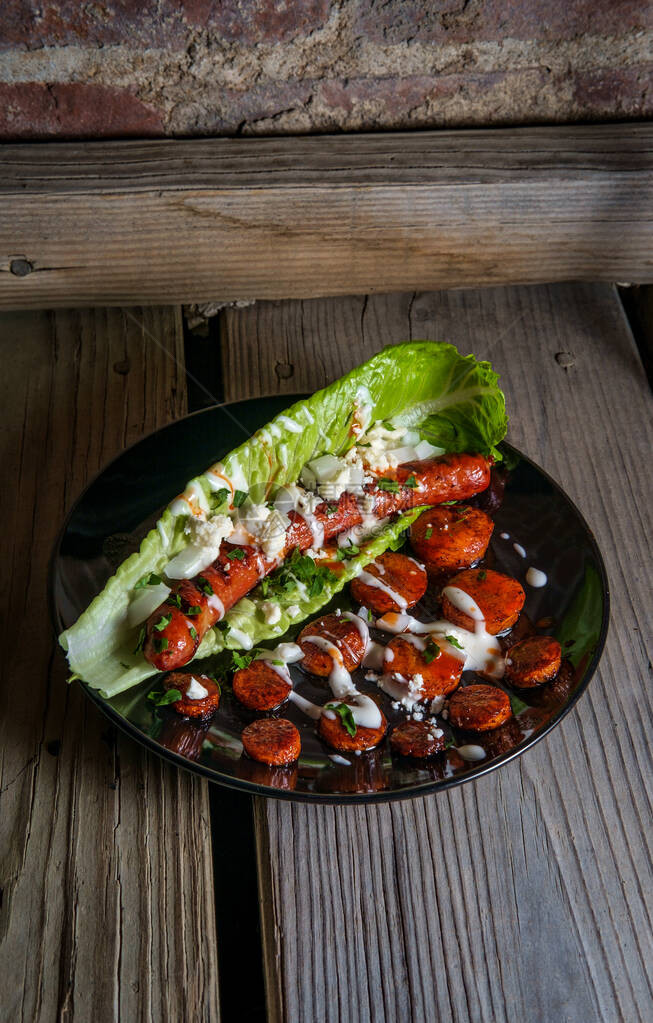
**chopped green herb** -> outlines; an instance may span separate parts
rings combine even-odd
[[[452,635],[446,635],[445,638],[451,645],[460,650],[464,649],[456,637]]]
[[[349,560],[360,554],[360,548],[355,545],[351,544],[347,547],[339,547],[336,556],[337,561]]]
[[[367,609],[367,616],[368,622],[373,622],[374,618],[373,613],[371,609]]]
[[[158,585],[163,581],[156,573],[149,573],[145,575],[134,585],[134,590],[144,588],[149,585]]]
[[[234,507],[239,507],[246,501],[248,497],[247,491],[235,490],[233,498],[233,503]]]
[[[378,489],[382,491],[393,493],[398,493],[400,489],[399,483],[395,480],[383,477],[382,477],[377,480]]]
[[[166,604],[179,608],[181,608],[181,598],[179,593],[171,593],[166,600]]]
[[[331,503],[327,505],[327,513],[330,515],[334,514],[339,510],[339,506],[340,505]]]
[[[158,707],[165,706],[183,699],[180,690],[172,688],[164,692],[155,690],[149,693],[147,697],[148,700]]]
[[[249,666],[249,665],[254,658],[254,652],[252,652],[241,654],[236,651],[232,651],[232,669],[243,669]]]
[[[201,606],[197,605],[192,605],[187,608],[184,612],[186,616],[195,616],[200,614],[202,610]]]
[[[270,584],[270,581],[267,577],[260,582],[260,587],[261,593],[264,597],[267,596]]]
[[[220,488],[214,495],[214,501],[216,507],[222,504],[229,495],[229,490],[226,488]]]
[[[230,627],[227,621],[223,619],[216,623],[216,627],[222,632],[226,634],[230,631]]]
[[[197,581],[200,588],[207,596],[212,596],[214,593],[213,589],[211,585],[208,581],[202,574],[197,577]]]
[[[444,506],[451,506],[457,504],[457,502],[455,501],[449,501],[445,502],[441,502],[441,505]]]
[[[478,574],[478,578],[480,581],[484,581],[487,577],[487,573],[485,569],[482,569]]]
[[[323,577],[315,575],[311,581],[309,588],[309,599],[319,595],[323,591],[324,587],[324,581]]]
[[[330,569],[325,566],[317,566],[313,559],[302,554],[296,547],[290,556],[279,569],[270,576],[270,584],[269,591],[273,593],[280,592],[289,593],[297,589],[298,583],[307,586],[310,597],[315,596],[322,592],[326,581],[331,575]]]
[[[155,651],[159,653],[164,651],[168,649],[169,643],[168,639],[165,637],[155,637],[153,640],[153,644]]]
[[[146,628],[143,624],[139,632],[137,644],[133,653],[137,653],[142,650],[145,641],[146,635]]]
[[[193,641],[194,641],[198,638],[198,634],[196,630],[193,626],[190,626],[189,631],[190,636]]]
[[[238,560],[243,560],[245,557],[245,551],[240,547],[235,548],[227,554],[228,559],[231,560],[237,559]]]
[[[326,709],[332,709],[340,716],[342,724],[350,736],[354,737],[358,731],[351,707],[344,703],[337,704],[335,703],[326,704]]]
[[[453,739],[452,737],[448,737],[445,741],[445,747],[444,745],[445,750],[452,748],[455,748],[455,744]]]
[[[411,474],[404,483],[403,485],[412,489],[416,489],[419,485],[414,474]]]
[[[284,666],[285,664],[286,663],[282,660],[278,659],[272,659],[270,663],[277,666]]]
[[[433,640],[429,640],[425,649],[423,652],[423,658],[426,663],[429,664],[435,659],[440,656],[441,652],[440,648]]]
[[[172,618],[172,614],[171,613],[162,616],[154,625],[155,629],[160,632],[167,627],[170,623]]]
[[[430,539],[433,533],[433,529],[432,527],[428,527],[425,531],[425,537],[426,539]]]

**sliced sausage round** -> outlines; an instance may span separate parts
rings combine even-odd
[[[518,688],[531,688],[550,681],[558,674],[561,662],[561,646],[555,638],[550,636],[533,636],[519,642],[510,648],[507,654],[505,664],[505,678],[508,683]]]
[[[442,595],[442,613],[447,620],[469,631],[474,631],[475,621],[473,614],[475,604],[485,619],[485,627],[488,633],[495,635],[513,626],[517,620],[524,604],[525,596],[523,588],[516,579],[492,570],[479,568],[465,570],[452,578],[444,589]],[[468,607],[464,597],[466,596],[472,597]]]
[[[461,689],[452,696],[449,702],[449,720],[452,726],[468,731],[481,732],[493,730],[506,722],[511,716],[511,707],[508,695],[502,690],[493,686],[482,684],[474,684]]]
[[[286,679],[265,659],[255,659],[245,668],[240,669],[234,674],[232,685],[234,696],[248,709],[256,711],[270,711],[276,709],[287,699],[292,687]]]
[[[351,735],[347,729],[340,714],[335,711],[333,716],[323,713],[319,719],[317,725],[318,734],[327,745],[339,752],[350,752],[370,750],[381,742],[387,729],[387,721],[382,711],[379,710],[381,722],[378,728],[371,728],[355,725],[355,734]],[[346,705],[347,701],[339,701]]]
[[[301,749],[301,743],[299,731],[293,723],[286,719],[280,718],[265,718],[254,721],[243,730],[241,738],[245,751],[252,759],[269,765],[278,766],[292,763],[298,759]]]
[[[459,684],[463,668],[463,661],[451,654],[444,645],[429,637],[419,637],[404,633],[394,637],[385,649],[383,668],[385,672],[399,675],[419,685],[423,699],[431,699],[451,693]]]
[[[366,647],[364,623],[359,624],[347,618],[333,614],[328,614],[305,626],[300,633],[297,641],[304,655],[301,665],[304,670],[319,677],[328,677],[334,669],[334,660],[338,667],[340,658],[345,668],[350,671],[359,666],[364,656]]]
[[[430,757],[446,749],[446,742],[443,731],[433,724],[428,724],[427,722],[405,721],[396,726],[390,737],[390,743],[393,750],[403,756],[422,759]]]
[[[434,507],[423,512],[410,528],[410,540],[413,550],[424,563],[429,574],[438,575],[466,568],[485,555],[494,527],[492,520],[482,510],[464,505]]]
[[[428,579],[425,569],[414,560],[406,555],[388,550],[366,566],[362,575],[353,579],[351,583],[351,593],[355,601],[363,605],[379,615],[392,611],[402,611],[414,606],[425,593]],[[370,577],[378,581],[378,585],[370,581]]]
[[[163,688],[167,691],[174,689],[180,692],[181,698],[170,705],[179,715],[204,721],[211,717],[218,708],[220,697],[220,692],[218,684],[206,675],[182,672],[174,672],[167,675],[163,681]]]

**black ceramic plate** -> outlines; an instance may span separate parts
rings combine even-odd
[[[265,795],[316,802],[362,802],[420,795],[478,777],[520,755],[553,728],[573,706],[587,686],[599,660],[607,632],[609,597],[604,565],[595,540],[577,509],[550,477],[514,449],[506,447],[510,469],[501,506],[492,513],[496,525],[486,563],[520,579],[528,595],[520,624],[539,623],[539,632],[554,632],[563,644],[567,662],[557,681],[529,694],[510,692],[514,715],[510,722],[480,739],[452,734],[454,745],[428,765],[392,756],[387,740],[374,752],[333,760],[315,735],[314,727],[293,704],[281,711],[296,722],[302,735],[302,755],[294,768],[271,769],[243,757],[239,735],[252,716],[238,705],[225,686],[218,714],[206,730],[183,720],[170,709],[154,711],[146,696],[155,683],[154,678],[109,701],[84,684],[85,692],[112,721],[141,743],[173,762],[219,783]],[[51,603],[57,633],[71,625],[156,520],[159,512],[190,478],[204,470],[296,399],[286,394],[209,408],[168,426],[136,444],[113,461],[87,488],[69,515],[55,549],[51,569]],[[292,666],[298,690],[310,698],[322,703],[327,693]],[[455,747],[471,742],[481,743],[487,755],[480,763],[462,760]],[[523,582],[529,564],[547,573],[548,585],[535,589]],[[399,718],[384,695],[384,708],[391,723]],[[520,544],[528,555],[524,559],[512,545]],[[344,593],[333,605],[347,607]],[[375,688],[357,677],[361,690]]]

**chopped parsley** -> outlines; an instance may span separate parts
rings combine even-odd
[[[167,627],[170,623],[172,618],[172,614],[171,613],[162,616],[159,621],[154,624],[155,629],[160,632]]]
[[[452,635],[446,635],[445,638],[451,645],[460,650],[464,649],[456,637]]]
[[[148,701],[152,702],[156,707],[160,707],[168,705],[178,701],[182,699],[182,693],[177,688],[172,688],[164,692],[156,690],[149,693],[147,697]]]
[[[395,480],[384,477],[380,477],[377,481],[377,486],[379,490],[392,493],[398,493],[400,489],[399,483]]]
[[[169,645],[169,640],[165,637],[155,637],[153,640],[153,646],[156,652],[160,653],[168,649]]]
[[[485,581],[486,577],[487,577],[487,573],[485,569],[483,569],[479,571],[478,575],[478,579],[481,581]]]
[[[186,616],[195,616],[200,614],[202,610],[201,606],[197,605],[192,605],[187,608],[185,612],[184,612]]]
[[[267,596],[270,584],[270,580],[268,578],[264,578],[260,583],[260,588],[262,596],[266,597]]]
[[[241,654],[236,651],[232,651],[232,670],[238,670],[247,668],[254,658],[255,655],[255,651]]]
[[[214,624],[220,631],[226,634],[230,631],[230,627],[228,622],[223,619]]]
[[[435,659],[440,656],[441,652],[440,647],[431,639],[427,644],[425,649],[423,652],[423,658],[426,663],[429,664]]]
[[[214,595],[213,589],[211,585],[206,578],[202,575],[198,575],[197,580],[199,587],[205,595],[210,596]]]
[[[190,636],[193,641],[194,641],[198,638],[198,634],[196,630],[193,626],[190,626],[189,631]]]
[[[373,612],[371,609],[367,609],[367,616],[368,622],[372,622],[374,621]]]
[[[335,514],[339,509],[339,504],[329,503],[327,506],[326,510],[329,515]]]
[[[181,598],[179,593],[171,593],[167,598],[165,602],[167,604],[174,607],[181,608]]]
[[[217,507],[221,505],[229,495],[229,490],[226,488],[221,488],[216,492],[214,496],[215,506]]]
[[[234,507],[239,507],[246,501],[248,497],[247,491],[235,490],[233,497],[233,503],[232,501]]]
[[[325,709],[330,709],[335,711],[340,717],[343,726],[351,737],[355,737],[357,730],[356,724],[351,707],[344,703],[337,704],[331,703],[326,705]]]
[[[237,547],[230,551],[227,555],[227,559],[232,560],[236,559],[242,561],[245,557],[245,552],[241,547]]]
[[[360,548],[355,545],[351,544],[347,547],[339,547],[336,556],[337,561],[349,560],[357,556],[360,552]]]
[[[148,573],[141,578],[134,586],[135,590],[143,588],[149,585],[154,586],[162,583],[162,579],[155,573]]]
[[[403,485],[412,489],[416,489],[419,485],[414,474],[411,474],[404,483]]]
[[[296,547],[288,559],[269,577],[270,586],[266,592],[279,593],[288,593],[297,589],[298,583],[306,586],[310,597],[314,597],[322,593],[325,584],[332,574],[326,566],[318,566],[312,558],[301,553]]]
[[[425,539],[430,539],[433,533],[433,527],[428,526],[425,532]]]
[[[133,653],[137,653],[142,650],[145,641],[146,635],[146,628],[143,624],[139,632],[137,644]]]

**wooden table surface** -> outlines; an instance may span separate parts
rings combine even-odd
[[[651,1018],[651,694],[651,402],[645,371],[616,290],[612,285],[560,285],[263,303],[221,313],[208,340],[184,339],[178,307],[8,313],[1,317],[3,426],[4,676],[0,714],[0,945],[3,953],[0,1018],[10,1020],[206,1020],[263,1017],[257,982],[263,957],[269,1019],[296,1021],[637,1021]],[[90,477],[127,443],[203,404],[267,393],[313,390],[392,341],[423,337],[449,340],[493,363],[500,373],[511,416],[509,438],[559,480],[587,518],[604,553],[612,592],[612,624],[600,669],[579,706],[538,746],[496,773],[442,794],[392,804],[356,807],[321,807],[258,799],[220,789],[164,764],[112,730],[76,686],[65,686],[66,667],[50,629],[46,589],[48,557],[65,513]],[[260,927],[253,898],[258,872]],[[248,985],[237,972],[245,963],[252,974]]]

